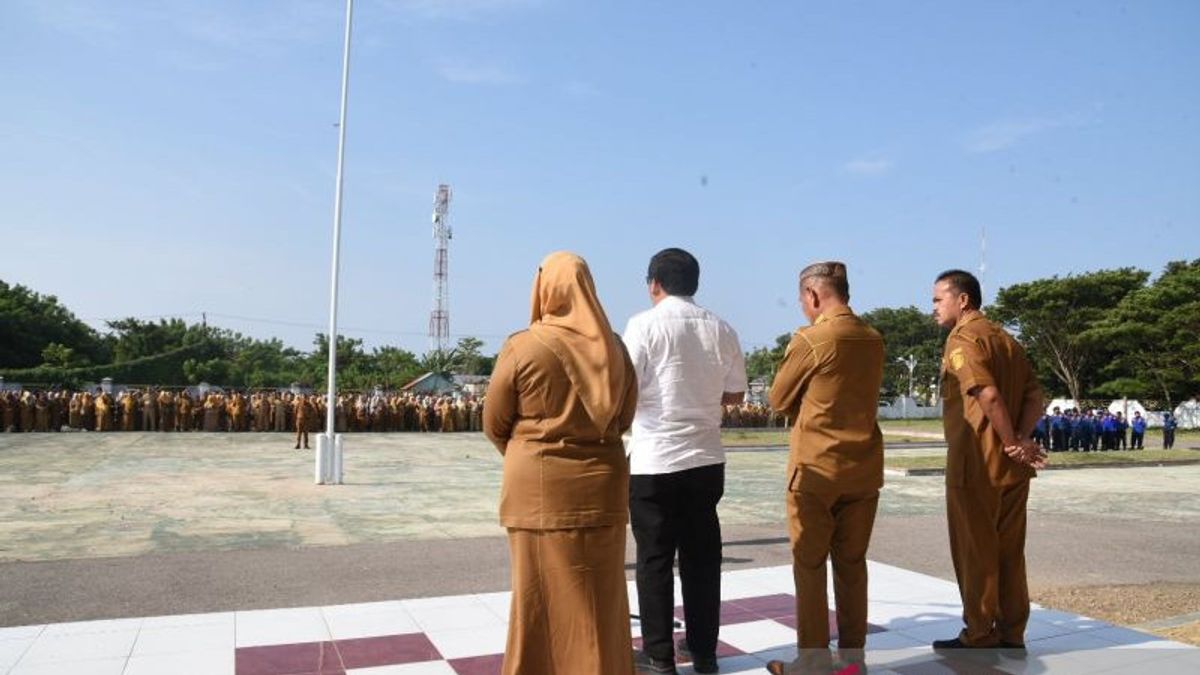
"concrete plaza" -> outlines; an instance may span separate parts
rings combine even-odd
[[[127,660],[138,654],[139,631],[191,620],[162,617],[201,615],[219,624],[230,617],[295,608],[302,613],[349,604],[362,607],[328,611],[368,615],[380,604],[504,594],[507,587],[507,550],[495,516],[501,457],[477,434],[359,434],[346,437],[346,486],[314,486],[312,453],[293,450],[290,436],[269,434],[0,434],[0,626],[12,627],[0,633],[0,672],[58,672],[35,641],[81,631],[70,626],[123,626]],[[1046,472],[1033,483],[1028,554],[1032,587],[1200,581],[1194,562],[1200,552],[1200,466]],[[954,622],[952,574],[946,542],[941,477],[887,477],[870,556],[884,575],[915,575],[943,605],[937,621]],[[787,453],[777,448],[752,448],[730,452],[726,496],[721,505],[727,574],[769,575],[790,560],[783,521],[783,476]],[[1139,645],[1183,649],[1148,636],[1096,632],[1093,649],[1108,649],[1103,634]],[[381,672],[463,672],[398,661],[377,664]],[[962,672],[910,669],[933,658],[915,653],[886,662],[898,672]],[[234,672],[234,651],[227,657],[210,654],[212,668],[195,672]],[[747,643],[736,649],[746,659],[787,647]],[[301,631],[294,644],[340,640],[335,631],[308,637]],[[244,643],[234,630],[230,650],[294,643]],[[791,593],[778,579],[754,598]],[[1030,663],[1000,667],[1000,672],[1032,672]],[[1109,626],[1084,622],[1065,635]],[[355,639],[402,635],[399,629],[375,635],[355,635]],[[954,633],[947,622],[925,630]],[[872,600],[885,600],[894,579]],[[125,624],[79,622],[125,620]]]

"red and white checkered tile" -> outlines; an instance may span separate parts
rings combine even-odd
[[[7,675],[489,675],[499,672],[506,636],[509,593],[501,592],[345,605],[79,622],[0,629],[0,673]],[[872,562],[867,663],[871,672],[919,675],[926,673],[1117,672],[1200,673],[1200,650],[1064,612],[1035,609],[1027,634],[1029,651],[1025,659],[1000,658],[956,660],[934,655],[928,646],[932,639],[955,636],[960,626],[960,605],[954,583]],[[727,572],[723,575],[721,643],[718,654],[721,673],[762,672],[767,659],[795,657],[794,600],[790,567],[774,567]],[[630,583],[631,606],[636,613],[636,596]],[[636,645],[640,632],[636,620],[632,627]],[[692,672],[684,663],[680,673]]]

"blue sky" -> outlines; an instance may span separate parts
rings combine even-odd
[[[1025,279],[1127,265],[1158,271],[1168,260],[1200,256],[1200,2],[693,2],[542,0],[357,0],[346,161],[341,324],[347,334],[424,352],[432,289],[431,201],[438,182],[452,183],[451,332],[483,336],[491,349],[525,323],[532,274],[544,253],[569,248],[588,259],[615,327],[648,304],[643,281],[648,256],[667,245],[689,248],[702,262],[700,301],[731,320],[748,350],[803,322],[795,303],[796,272],[812,260],[834,258],[848,262],[855,308],[928,304],[930,279],[945,267],[979,268],[981,229],[988,231],[987,291]],[[56,295],[83,318],[184,315],[306,348],[326,320],[343,11],[339,0],[180,1],[8,0],[0,9],[0,278]]]

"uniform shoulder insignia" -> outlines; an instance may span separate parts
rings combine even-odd
[[[960,370],[965,363],[966,358],[961,347],[956,347],[951,352],[949,356],[951,366],[957,371]]]

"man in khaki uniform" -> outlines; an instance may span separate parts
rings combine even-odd
[[[304,449],[309,449],[309,430],[312,418],[314,414],[314,408],[308,397],[299,394],[296,399],[294,405],[294,413],[296,437],[295,449],[300,449],[302,439]]]
[[[158,394],[157,399],[159,418],[159,431],[174,431],[175,427],[175,396],[166,390],[163,390]]]
[[[176,418],[178,431],[183,432],[190,431],[192,423],[193,405],[191,398],[186,389],[180,392],[177,403],[177,413]]]
[[[106,392],[102,392],[95,398],[96,431],[112,431],[113,412],[114,404],[111,396]]]
[[[790,435],[787,505],[797,603],[797,632],[800,655],[792,666],[775,660],[767,665],[772,673],[828,671],[833,665],[829,644],[826,558],[832,558],[839,655],[844,662],[862,663],[867,629],[867,575],[866,556],[883,480],[883,439],[876,422],[885,351],[882,337],[850,310],[848,281],[844,263],[820,262],[807,266],[800,274],[800,303],[811,326],[798,330],[792,338],[768,395],[771,408],[800,420]]]
[[[946,342],[942,368],[943,420],[948,447],[946,467],[946,499],[951,554],[963,604],[964,628],[956,638],[933,642],[934,649],[993,648],[1024,649],[1024,632],[1030,611],[1024,554],[1029,481],[1045,463],[1045,454],[1030,438],[1044,407],[1042,392],[1023,348],[1007,333],[980,313],[981,292],[978,280],[968,272],[953,269],[937,277],[933,292],[934,317],[942,327],[952,329]]]
[[[158,431],[157,400],[156,396],[152,390],[148,389],[144,394],[142,398],[142,411],[143,415],[142,422],[142,431]]]
[[[287,413],[288,403],[277,393],[272,396],[272,408],[273,430],[276,432],[287,432]]]

